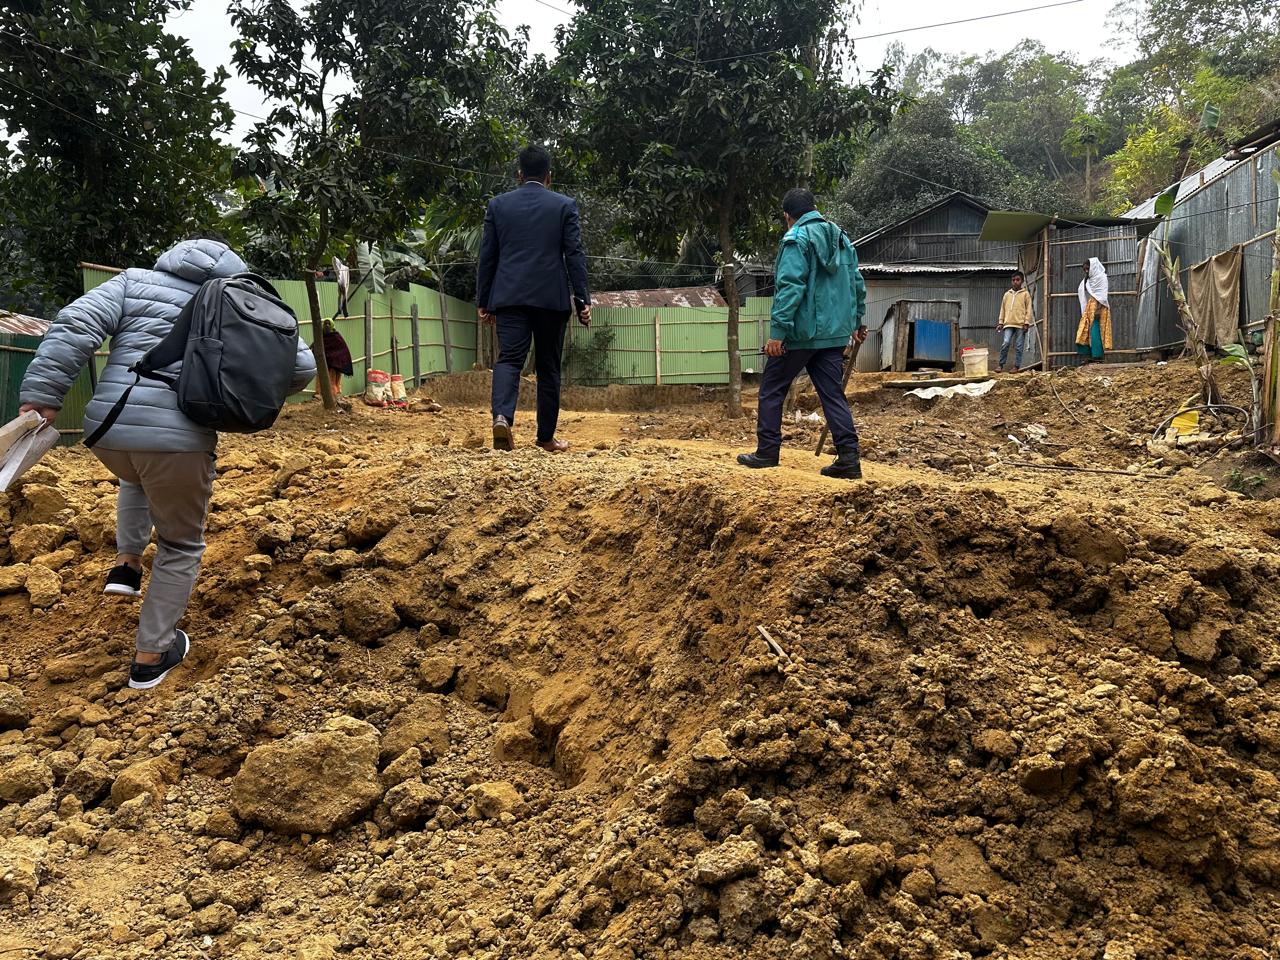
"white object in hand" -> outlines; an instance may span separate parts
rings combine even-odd
[[[6,492],[14,481],[42,458],[58,442],[59,432],[44,421],[40,414],[34,411],[29,411],[0,428],[0,492]]]

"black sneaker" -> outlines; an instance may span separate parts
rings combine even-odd
[[[109,571],[103,593],[109,595],[117,595],[137,597],[141,595],[142,573],[128,564],[120,564]]]
[[[780,463],[777,454],[771,458],[755,453],[737,455],[737,461],[739,465],[753,469],[760,469],[777,467]]]
[[[160,684],[173,669],[183,662],[190,648],[190,641],[188,635],[178,628],[175,632],[175,639],[158,664],[139,664],[135,659],[131,664],[128,686],[132,689],[144,690],[153,688]]]

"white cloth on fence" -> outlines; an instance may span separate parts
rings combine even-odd
[[[1080,283],[1078,290],[1082,317],[1086,313],[1089,296],[1092,296],[1100,305],[1109,307],[1109,281],[1105,268],[1099,259],[1095,257],[1089,259],[1089,276]]]

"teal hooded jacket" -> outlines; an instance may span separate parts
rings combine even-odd
[[[800,218],[783,237],[778,253],[775,270],[775,291],[771,314],[770,337],[781,341],[790,350],[809,350],[846,346],[865,315],[866,287],[858,266],[857,254],[851,242],[838,226],[825,220],[817,211],[811,211]]]

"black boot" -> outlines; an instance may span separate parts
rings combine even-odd
[[[821,470],[822,475],[829,477],[852,480],[862,479],[862,473],[859,448],[854,445],[837,448],[838,458],[830,465]]]
[[[773,468],[778,466],[779,460],[776,454],[772,457],[763,456],[758,453],[739,454],[736,461],[741,465],[753,469]]]

